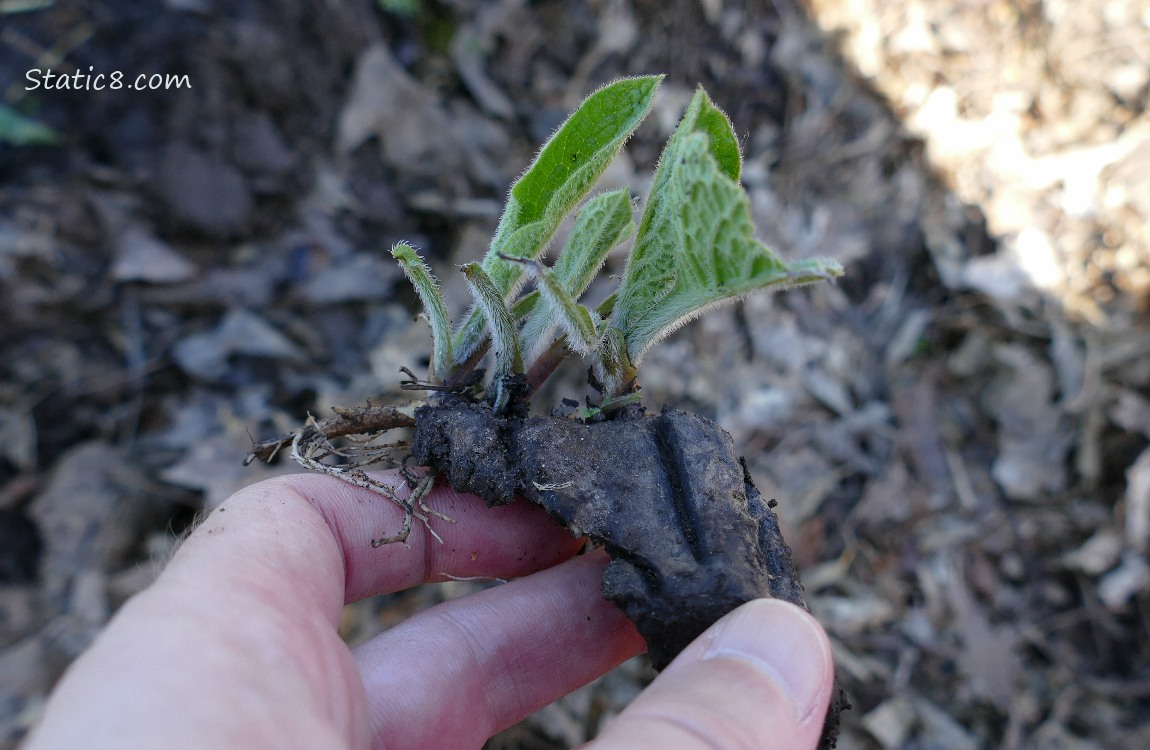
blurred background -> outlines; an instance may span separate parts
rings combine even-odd
[[[1105,748],[1150,746],[1150,118],[1150,6],[1143,0],[836,0],[737,2],[722,0],[351,0],[347,2],[175,0],[0,0],[0,749],[13,747],[35,719],[51,684],[126,598],[149,582],[183,530],[237,487],[293,467],[240,467],[252,437],[269,437],[333,406],[400,398],[398,367],[424,367],[430,338],[387,248],[404,238],[429,256],[456,302],[465,298],[453,266],[482,255],[509,185],[564,116],[593,88],[622,74],[668,73],[653,114],[603,181],[644,196],[659,149],[698,83],[729,113],[745,149],[744,177],[761,236],[786,257],[834,256],[848,271],[840,283],[756,298],[709,315],[655,349],[640,369],[648,406],[671,403],[715,419],[732,433],[765,497],[775,497],[814,611],[832,635],[840,678],[855,708],[845,715],[841,748]],[[639,658],[490,741],[491,748],[562,748],[588,739],[652,677]],[[475,588],[453,581],[348,607],[343,633],[360,641],[419,609]],[[117,72],[153,87],[94,90],[95,75]],[[584,395],[577,366],[561,376],[549,397]]]

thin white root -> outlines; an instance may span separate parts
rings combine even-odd
[[[425,499],[434,486],[438,475],[431,471],[421,477],[405,467],[409,456],[403,460],[401,471],[405,482],[412,490],[407,498],[399,498],[395,488],[369,475],[361,467],[393,458],[395,450],[408,447],[402,444],[372,446],[368,444],[375,436],[360,439],[361,445],[340,449],[333,445],[313,418],[309,417],[308,426],[313,428],[307,438],[304,431],[297,433],[291,442],[292,449],[291,456],[300,466],[308,470],[333,476],[345,482],[383,496],[394,503],[404,511],[404,518],[400,530],[394,535],[373,539],[371,543],[373,547],[396,543],[406,543],[413,526],[413,519],[420,520],[432,537],[442,544],[444,539],[429,525],[432,516],[451,523],[456,521],[426,505]],[[331,465],[324,461],[334,456],[356,461],[346,465]]]

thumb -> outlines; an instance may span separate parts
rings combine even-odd
[[[677,657],[651,685],[607,727],[588,749],[607,750],[614,748],[742,748],[808,750],[817,747],[833,686],[833,664],[827,635],[813,617],[795,605],[773,599],[759,599],[743,605],[714,624]]]

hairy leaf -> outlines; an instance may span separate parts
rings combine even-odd
[[[568,291],[577,297],[585,291],[601,268],[612,248],[626,240],[634,229],[631,206],[630,194],[625,188],[596,195],[580,209],[570,235],[554,266],[554,270]]]
[[[742,157],[737,139],[727,115],[711,102],[704,90],[699,87],[692,103],[697,102],[697,110],[694,110],[694,120],[693,132],[702,132],[708,135],[710,151],[722,173],[737,183],[741,176]],[[693,111],[689,106],[686,116],[690,116]]]
[[[598,338],[597,326],[592,313],[584,306],[577,303],[555,270],[547,268],[536,261],[526,261],[531,269],[545,305],[537,308],[536,312],[544,311],[547,318],[554,318],[566,335],[569,348],[581,354],[588,354],[597,350]]]
[[[391,249],[392,256],[398,261],[405,274],[417,292],[432,329],[433,343],[433,354],[428,378],[434,379],[442,377],[449,373],[452,363],[451,323],[444,300],[430,270],[412,247],[406,243],[400,243]]]
[[[533,163],[511,188],[507,204],[483,264],[496,289],[506,298],[516,292],[524,270],[500,258],[504,255],[516,258],[537,258],[550,240],[563,218],[582,199],[619,151],[626,140],[647,114],[662,75],[623,79],[603,87],[589,96],[543,147]],[[484,332],[481,308],[474,308],[455,336],[454,345],[456,363],[464,363],[483,344]]]
[[[553,279],[558,285],[556,292],[571,298],[573,304],[583,293],[599,271],[611,249],[630,236],[633,226],[629,193],[625,190],[617,190],[595,196],[580,209],[573,229],[551,272]],[[539,348],[549,345],[547,338],[555,326],[557,310],[553,301],[547,298],[541,305],[538,301],[524,303],[522,311],[518,302],[513,311],[525,319],[521,331],[523,349],[530,362]],[[582,353],[587,353],[583,343],[572,342],[572,347]]]
[[[615,308],[614,319],[616,325],[626,331],[630,319],[657,304],[661,296],[668,291],[676,273],[674,252],[668,252],[668,245],[681,246],[677,225],[671,220],[674,213],[673,206],[682,200],[671,183],[671,178],[685,139],[692,134],[703,134],[721,172],[732,181],[738,181],[741,171],[741,157],[737,139],[725,114],[712,101],[700,86],[664,149],[646,203],[634,246],[628,260]]]
[[[522,373],[524,369],[515,323],[503,297],[492,280],[478,263],[473,262],[465,265],[461,268],[479,308],[483,310],[486,320],[490,323],[491,335],[496,347],[494,376],[497,381],[508,375],[515,373]]]
[[[714,140],[708,132],[676,133],[659,169],[666,176],[649,202],[656,204],[655,214],[645,221],[646,233],[641,228],[610,323],[625,337],[627,354],[635,365],[650,346],[686,322],[718,304],[729,302],[757,289],[798,285],[841,275],[841,267],[833,261],[810,260],[787,264],[753,236],[748,197],[714,155]]]

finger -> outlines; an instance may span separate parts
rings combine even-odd
[[[618,748],[703,748],[789,750],[816,748],[833,686],[833,668],[830,647],[824,631],[810,615],[794,605],[778,600],[755,600],[727,615],[696,640],[629,706],[587,747],[594,750]]]
[[[450,574],[511,576],[529,572],[569,556],[577,542],[549,521],[542,510],[522,504],[489,511],[475,498],[440,492],[432,500],[459,522],[441,524],[446,544],[430,543],[421,528],[412,533],[412,547],[371,548],[369,540],[380,526],[397,528],[402,514],[389,501],[331,478],[301,475],[254,485],[226,501],[183,543],[156,583],[126,604],[92,647],[73,666],[46,709],[39,747],[62,747],[98,741],[108,747],[157,745],[166,737],[180,747],[363,747],[369,737],[365,693],[355,664],[335,629],[346,596],[356,597]]]
[[[601,598],[601,578],[607,555],[600,552],[571,560],[548,570],[432,608],[355,649],[354,654],[367,690],[373,747],[479,747],[492,735],[644,650],[642,638],[618,608]]]
[[[443,542],[436,541],[421,522],[416,521],[407,542],[371,547],[372,538],[392,534],[402,526],[403,510],[380,495],[331,477],[299,474],[264,481],[248,487],[221,504],[185,543],[167,570],[166,577],[194,577],[215,586],[260,586],[259,599],[275,598],[285,612],[319,608],[335,623],[345,602],[454,576],[516,577],[548,567],[574,554],[581,542],[553,522],[542,509],[521,501],[489,509],[477,498],[438,486],[427,499],[428,504],[454,521],[430,520]],[[408,491],[395,471],[375,476],[397,486],[396,494],[406,498]]]

